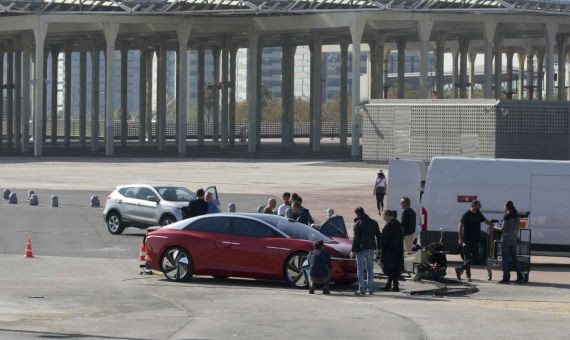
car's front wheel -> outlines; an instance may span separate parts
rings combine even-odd
[[[121,234],[124,230],[124,226],[122,222],[121,217],[119,213],[115,211],[112,212],[107,215],[107,225],[108,231],[112,234],[117,235]]]
[[[284,270],[285,277],[288,283],[297,288],[304,288],[308,287],[308,282],[302,267],[304,262],[307,258],[307,252],[297,252],[288,257],[285,263]]]
[[[161,270],[165,276],[168,280],[177,282],[189,280],[193,275],[193,264],[192,259],[190,255],[187,251],[180,247],[172,247],[166,251],[163,255],[160,263],[161,265]]]

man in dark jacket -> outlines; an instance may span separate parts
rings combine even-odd
[[[197,199],[195,199],[189,202],[189,205],[187,211],[187,216],[188,218],[193,217],[204,215],[208,213],[208,210],[209,206],[204,197],[206,192],[202,189],[198,189],[196,193],[197,195]]]
[[[309,276],[310,280],[309,284],[310,288],[309,293],[314,294],[315,285],[319,284],[323,284],[323,294],[328,295],[330,294],[329,288],[329,284],[330,280],[332,263],[331,260],[330,255],[323,250],[324,246],[324,242],[321,240],[314,243],[314,250],[308,255],[309,271]]]
[[[308,225],[312,224],[311,223],[308,216],[299,202],[294,202],[292,205],[290,213],[289,218],[296,220],[298,222]]]
[[[389,277],[386,286],[382,289],[387,290],[399,291],[399,282],[398,280],[402,272],[404,263],[403,252],[403,232],[402,227],[394,215],[391,210],[385,210],[382,215],[385,222],[386,223],[383,229],[382,234],[381,247],[382,251],[380,260],[383,272]]]
[[[403,210],[401,221],[402,226],[404,234],[404,250],[406,254],[410,255],[413,247],[413,242],[416,237],[416,225],[417,219],[415,211],[411,208],[411,204],[410,199],[405,195],[400,202],[401,207]]]
[[[363,207],[358,207],[355,211],[356,215],[354,229],[354,235],[351,253],[351,257],[356,256],[357,264],[357,274],[359,285],[359,289],[354,295],[364,295],[367,289],[371,296],[373,293],[374,273],[373,273],[375,250],[379,249],[381,242],[381,236],[379,227],[377,222],[371,219],[364,211]],[[366,271],[367,277],[365,280],[365,272]]]

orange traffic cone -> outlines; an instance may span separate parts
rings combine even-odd
[[[145,261],[146,253],[146,247],[143,240],[140,247],[139,257],[139,261]]]
[[[31,239],[28,239],[26,244],[25,257],[26,258],[32,258],[34,257],[32,252],[32,248]]]

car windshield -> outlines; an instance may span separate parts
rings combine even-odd
[[[165,187],[153,187],[160,195],[164,200],[169,201],[190,201],[196,198],[196,194],[189,190],[183,187],[163,186]]]
[[[267,214],[258,214],[260,215],[255,215],[255,217],[268,223],[272,225],[282,232],[290,237],[295,239],[299,239],[311,241],[319,241],[321,240],[326,242],[331,240],[330,238],[319,232],[319,231],[304,224],[278,216]]]

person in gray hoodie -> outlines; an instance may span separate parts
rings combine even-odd
[[[502,231],[501,242],[503,278],[499,283],[502,284],[506,284],[510,282],[510,273],[511,269],[510,262],[517,273],[517,279],[515,283],[522,283],[524,279],[522,272],[518,264],[516,253],[517,239],[519,232],[520,217],[512,201],[508,201],[505,205],[506,214],[503,218],[503,225],[501,229]]]

